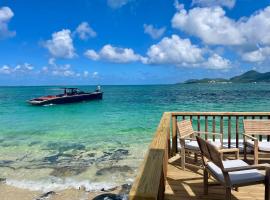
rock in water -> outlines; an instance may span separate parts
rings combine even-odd
[[[109,193],[105,193],[107,194],[102,194],[97,196],[94,198],[92,199],[95,200],[122,200],[122,197],[120,195]]]
[[[38,198],[35,200],[43,200],[47,199],[51,196],[57,194],[53,191],[49,191],[49,192],[43,194]]]

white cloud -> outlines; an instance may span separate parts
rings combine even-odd
[[[94,61],[99,60],[100,56],[99,55],[96,51],[92,50],[87,50],[84,54],[86,57],[92,60],[96,60]]]
[[[15,31],[10,31],[8,27],[8,24],[10,20],[14,15],[14,14],[10,8],[8,7],[1,7],[0,10],[0,39],[9,38],[9,37],[13,37],[17,34],[16,33]]]
[[[125,5],[130,1],[132,0],[107,0],[107,2],[108,6],[109,6],[114,9],[120,8]]]
[[[231,62],[229,60],[222,57],[217,54],[214,53],[213,55],[208,58],[207,62],[204,63],[205,68],[211,69],[222,70],[228,69],[231,68]]]
[[[172,19],[172,26],[177,29],[182,30],[190,34],[198,37],[202,39],[204,43],[210,44],[233,45],[240,45],[246,41],[242,34],[239,30],[239,25],[233,20],[225,16],[225,11],[221,7],[217,7],[203,8],[196,7],[188,11],[183,8],[176,13]]]
[[[88,77],[89,76],[89,72],[87,71],[83,71],[83,77]]]
[[[12,74],[16,73],[17,74],[21,74],[31,72],[34,70],[34,66],[30,65],[32,64],[26,63],[22,63],[24,64],[19,64],[13,67],[12,66],[4,65],[0,68],[0,74]]]
[[[196,5],[209,7],[212,6],[221,6],[225,7],[232,8],[235,6],[236,0],[192,0],[192,5]]]
[[[75,53],[75,49],[73,45],[73,41],[71,35],[71,31],[68,29],[63,29],[62,31],[56,32],[52,34],[52,39],[45,42],[44,47],[46,47],[49,51],[53,57],[64,58],[72,58],[76,55]]]
[[[93,72],[92,74],[92,78],[97,79],[95,78],[99,78],[99,73],[97,72]]]
[[[99,52],[97,52],[93,50],[88,50],[85,52],[85,56],[90,59],[95,60],[100,60],[98,59],[104,60],[109,62],[118,63],[125,63],[139,61],[143,58],[142,57],[134,52],[133,49],[127,48],[123,48],[115,47],[109,44],[108,44],[104,46],[103,47]]]
[[[165,27],[159,28],[160,29],[156,28],[153,27],[155,26],[151,25],[144,24],[144,33],[147,33],[148,34],[154,39],[160,38],[164,33],[166,29]]]
[[[12,68],[6,65],[3,65],[0,69],[0,74],[11,74],[12,72]]]
[[[87,22],[82,22],[76,29],[74,33],[75,34],[77,34],[78,35],[80,39],[84,40],[88,40],[90,38],[96,37],[97,33],[91,28]]]
[[[256,45],[257,43],[266,45],[270,45],[270,6],[262,10],[256,12],[251,16],[246,18],[242,18],[237,21],[226,16],[224,10],[220,7],[201,8],[199,7],[194,8],[188,11],[183,8],[176,13],[172,19],[172,26],[177,29],[184,31],[192,35],[199,37],[204,42],[208,44],[219,45]]]
[[[242,55],[242,59],[245,61],[252,62],[262,62],[268,59],[269,61],[270,53],[270,47],[262,47],[264,48],[260,48],[256,50],[248,52],[244,52]]]
[[[166,37],[164,38],[158,43],[150,47],[147,52],[147,59],[146,63],[153,64],[168,64],[183,65],[197,63],[203,60],[203,50],[198,47],[192,44],[191,43],[189,39],[183,39],[176,35],[172,35],[170,38]]]

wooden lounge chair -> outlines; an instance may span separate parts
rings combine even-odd
[[[185,163],[186,151],[189,152],[194,153],[195,155],[195,161],[197,160],[197,156],[200,152],[199,146],[196,140],[195,136],[199,134],[215,135],[219,136],[219,141],[212,141],[212,142],[216,147],[221,148],[223,147],[223,135],[219,133],[202,132],[194,131],[190,120],[183,120],[177,123],[177,129],[180,137],[181,153],[181,165],[182,169],[185,169]]]
[[[258,164],[259,158],[259,154],[261,154],[270,153],[270,142],[268,141],[259,141],[258,138],[259,135],[266,136],[270,136],[270,120],[243,120],[244,128],[244,132],[243,136],[244,142],[244,155],[245,161],[247,158],[247,147],[251,148],[253,150],[254,156],[254,164]]]
[[[224,151],[235,151],[239,152],[239,150],[235,148],[231,149],[224,149],[218,150],[215,146],[201,138],[201,137],[196,136],[200,148],[204,167],[204,194],[208,194],[208,174],[212,175],[219,183],[225,187],[226,191],[225,200],[231,200],[231,189],[235,188],[236,190],[242,186],[252,185],[264,183],[265,185],[265,200],[270,200],[270,181],[269,183],[270,175],[270,170],[269,166],[265,165],[249,165],[243,161],[238,159],[234,160],[229,160],[223,161],[220,154]],[[266,169],[266,175],[262,174],[258,169]]]

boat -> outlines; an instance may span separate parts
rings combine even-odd
[[[78,102],[84,101],[95,100],[101,100],[103,96],[103,91],[102,93],[101,89],[99,85],[96,90],[93,92],[84,92],[80,90],[77,88],[60,88],[63,89],[63,93],[62,94],[54,95],[43,96],[41,97],[35,98],[28,100],[28,104],[29,103],[33,105],[39,105],[62,104]]]

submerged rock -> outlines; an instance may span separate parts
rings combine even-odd
[[[35,200],[44,200],[50,198],[51,196],[57,194],[53,191],[49,191],[49,192],[43,194],[39,197]]]
[[[0,178],[0,183],[6,183],[6,178]]]
[[[122,200],[122,197],[120,195],[109,193],[105,193],[107,194],[102,194],[97,196],[94,198],[92,199],[95,200]]]
[[[122,166],[118,166],[106,167],[101,169],[96,172],[97,177],[98,176],[102,176],[102,175],[110,173],[111,175],[111,173],[122,172],[126,173],[127,172],[132,172],[132,168],[126,165]]]
[[[85,171],[86,171],[87,167],[85,166],[79,166],[75,167],[71,166],[63,166],[65,167],[60,167],[54,168],[54,170],[49,174],[56,177],[65,177],[77,175]]]
[[[53,150],[57,150],[61,153],[69,150],[85,150],[85,146],[81,144],[75,143],[68,143],[56,142],[52,142],[54,143],[49,143],[47,146],[48,149]]]

